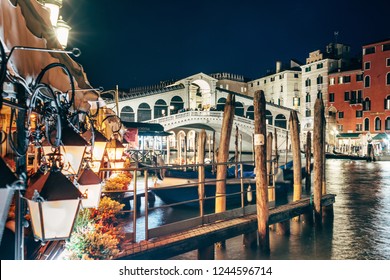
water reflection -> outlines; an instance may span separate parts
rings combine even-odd
[[[334,206],[334,218],[326,219],[322,228],[317,228],[302,222],[291,222],[291,231],[289,236],[279,235],[271,229],[270,234],[271,256],[263,256],[259,250],[246,248],[242,244],[242,235],[226,241],[226,248],[216,248],[215,259],[235,259],[239,260],[252,259],[265,259],[284,260],[288,259],[301,260],[331,260],[353,259],[360,260],[368,259],[375,260],[390,259],[390,162],[371,162],[328,159],[326,163],[327,173],[327,193],[336,194],[336,202]],[[164,223],[176,221],[182,218],[199,215],[197,210],[174,209],[169,208],[164,210],[155,210],[150,214],[149,223],[154,227]],[[171,259],[196,259],[198,254],[195,250]],[[139,219],[138,229],[144,227],[143,219]],[[138,233],[141,239],[143,233]],[[162,202],[157,200],[156,205]]]

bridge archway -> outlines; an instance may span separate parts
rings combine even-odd
[[[248,107],[246,112],[245,117],[249,119],[254,120],[254,106],[252,105]]]
[[[170,103],[170,115],[176,114],[184,108],[184,104],[183,99],[179,96],[175,95],[177,96],[173,96]]]
[[[275,118],[275,126],[282,128],[287,128],[287,121],[286,117],[282,114],[278,114]]]
[[[235,115],[240,116],[242,116],[243,118],[244,114],[244,108],[243,103],[239,102],[235,102]]]
[[[151,120],[151,110],[150,106],[146,103],[141,103],[138,108],[137,113],[137,121],[139,122]]]
[[[273,125],[273,117],[272,113],[268,110],[266,110],[266,118],[267,124],[272,125]]]
[[[134,122],[135,120],[135,114],[133,108],[129,106],[126,106],[122,108],[120,115],[120,119],[123,121],[130,122]]]
[[[166,102],[162,99],[160,99],[156,101],[154,107],[154,118],[158,118],[166,116],[166,115],[168,111],[168,106]]]
[[[216,109],[218,111],[224,111],[224,109],[226,102],[226,98],[222,97],[220,98],[219,98],[217,102]]]
[[[189,93],[190,103],[190,108],[195,108],[204,109],[208,110],[211,106],[211,87],[209,83],[205,80],[201,79],[198,79],[191,81],[190,90],[189,88],[190,95]]]

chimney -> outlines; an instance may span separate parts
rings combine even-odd
[[[279,73],[281,71],[282,63],[281,61],[276,61],[276,73]]]

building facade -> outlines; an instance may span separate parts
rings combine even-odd
[[[328,105],[327,103],[328,111],[329,143],[330,144],[337,148],[345,142],[344,140],[350,141],[352,140],[354,145],[359,145],[359,135],[363,130],[363,73],[362,69],[354,69],[356,70],[343,71],[339,71],[329,74]]]
[[[390,39],[384,41],[368,44],[363,46],[363,53],[362,64],[364,72],[363,89],[363,127],[364,131],[368,131],[374,133],[390,132]]]

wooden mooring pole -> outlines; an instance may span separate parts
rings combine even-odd
[[[311,194],[311,134],[309,131],[307,134],[306,140],[305,159],[306,157],[305,168],[305,190],[306,194],[310,196]],[[306,213],[302,215],[302,221],[305,223],[309,224],[313,224],[313,213],[311,210],[310,213]]]
[[[267,149],[266,132],[266,105],[264,92],[260,90],[255,92],[254,97],[254,113],[255,129],[254,127],[255,135],[254,139],[255,153],[256,186],[256,196],[257,214],[258,230],[259,246],[262,253],[269,254],[270,252],[269,227],[268,219],[269,217],[268,194],[267,172],[266,163],[266,153]]]
[[[205,150],[206,138],[206,134],[203,128],[198,135],[198,176],[199,182],[198,189],[199,201],[200,213],[200,217],[203,217],[204,213],[204,191],[205,171],[204,162]],[[203,260],[214,260],[214,245],[210,246],[203,247],[198,249],[198,259]]]
[[[217,158],[217,163],[224,163],[228,161],[230,140],[231,136],[233,120],[234,116],[234,107],[235,99],[233,95],[229,92],[225,105],[223,117],[221,130],[221,134]],[[216,185],[215,213],[224,212],[226,209],[226,188],[227,166],[224,164],[217,164]]]
[[[306,160],[306,166],[305,170],[306,174],[305,179],[305,185],[306,193],[310,194],[311,188],[311,135],[310,130],[307,134],[306,143],[306,148],[305,152]]]
[[[314,216],[316,225],[322,225],[322,216],[321,201],[323,181],[323,166],[324,162],[323,158],[324,150],[324,133],[323,131],[325,127],[324,106],[323,102],[321,98],[317,98],[315,103],[314,110],[314,116],[313,139],[313,153],[314,161],[313,165],[314,179],[313,177],[314,188],[313,192],[314,198],[313,200],[314,204]]]
[[[293,164],[294,189],[293,190],[293,201],[301,200],[302,190],[302,178],[301,171],[302,165],[301,160],[300,141],[299,136],[298,121],[297,112],[291,110],[289,123],[290,123],[291,142],[292,146]]]

